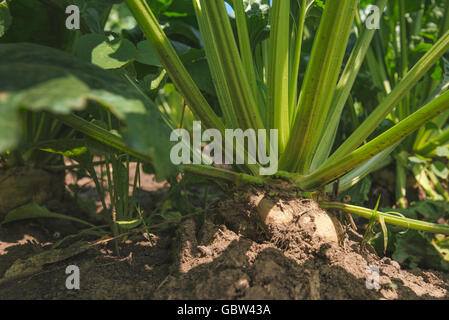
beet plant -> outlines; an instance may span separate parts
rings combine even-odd
[[[157,0],[0,0],[0,232],[6,243],[0,296],[57,298],[130,297],[165,299],[220,299],[443,298],[448,294],[441,273],[416,270],[409,272],[403,267],[448,270],[448,202],[447,178],[449,93],[448,89],[449,11],[448,0]],[[428,198],[414,203],[415,194],[403,192],[414,177]],[[80,291],[52,290],[76,278],[76,269],[81,269]],[[23,242],[35,236],[43,248],[33,254]],[[72,220],[54,224],[45,219],[18,225],[19,219],[48,218]],[[102,245],[102,250],[79,258],[75,257]],[[384,199],[384,186],[398,199]],[[109,249],[115,249],[114,255],[128,258],[111,260]],[[366,230],[363,237],[356,232],[358,227]],[[8,285],[26,277],[18,286]],[[185,307],[178,314],[190,313]]]
[[[236,37],[233,31],[224,0],[194,0],[193,2],[209,65],[219,99],[221,115],[216,113],[202,94],[183,65],[148,4],[141,0],[125,0],[141,28],[152,45],[169,76],[195,116],[207,128],[215,129],[224,134],[225,128],[258,129],[278,129],[279,170],[274,176],[288,181],[306,193],[317,193],[322,207],[329,209],[334,208],[369,218],[376,216],[378,220],[406,227],[440,233],[448,233],[448,227],[408,219],[354,206],[325,201],[325,192],[337,181],[344,190],[375,169],[380,159],[388,155],[410,135],[449,108],[449,93],[445,92],[425,103],[422,107],[418,105],[391,128],[374,137],[370,137],[378,126],[392,111],[401,106],[403,100],[438,61],[449,48],[449,32],[444,33],[404,75],[397,84],[350,136],[333,150],[336,133],[346,103],[375,33],[375,29],[362,26],[355,45],[348,60],[343,64],[346,49],[359,5],[358,0],[326,1],[304,77],[299,84],[298,70],[300,69],[305,20],[313,1],[299,1],[299,16],[292,14],[295,6],[293,1],[272,1],[269,17],[270,33],[269,38],[255,45],[251,41],[248,31],[248,18],[242,1],[233,1],[229,3],[234,9],[236,26]],[[260,163],[253,164],[248,161],[236,172],[203,165],[184,165],[185,171],[215,179],[223,179],[235,183],[270,184],[271,179],[259,175]],[[379,0],[374,3],[383,12],[388,1]],[[269,1],[260,1],[260,5],[270,6]],[[267,145],[272,147],[274,142],[268,139]]]
[[[159,179],[174,178],[181,169],[185,173],[238,185],[280,186],[281,181],[298,190],[297,196],[316,199],[323,209],[340,210],[376,221],[431,232],[449,234],[448,226],[408,219],[402,216],[335,202],[337,191],[347,190],[373,171],[410,136],[449,109],[449,92],[444,91],[428,100],[417,102],[389,130],[378,131],[379,126],[394,110],[403,110],[403,102],[449,49],[449,32],[442,32],[414,64],[404,64],[403,74],[365,119],[343,141],[336,137],[347,101],[351,101],[351,92],[359,80],[358,75],[364,62],[372,62],[370,48],[377,29],[371,24],[359,21],[357,10],[364,8],[368,1],[349,0],[333,1],[287,0],[229,1],[235,18],[231,21],[225,0],[203,0],[179,1],[193,9],[201,40],[196,39],[196,30],[187,29],[192,43],[203,46],[209,69],[199,76],[186,67],[186,59],[200,60],[203,56],[194,50],[182,53],[182,45],[167,36],[171,26],[163,27],[153,10],[145,0],[125,0],[126,4],[149,42],[130,42],[135,35],[130,32],[126,37],[103,29],[112,5],[121,1],[112,0],[93,3],[92,10],[86,10],[80,33],[63,41],[66,52],[45,46],[15,41],[0,44],[0,153],[16,149],[23,131],[19,117],[21,110],[43,114],[151,167]],[[266,133],[258,142],[257,157],[242,142],[232,147],[240,161],[231,170],[207,164],[193,164],[175,165],[170,156],[174,144],[170,140],[173,130],[181,127],[189,111],[203,127],[226,137],[226,130],[277,132],[276,136]],[[170,105],[154,91],[168,78],[183,99]],[[275,153],[277,170],[268,176],[263,174],[267,168],[259,156],[267,152]],[[98,114],[105,111],[120,125],[107,131],[95,121]],[[273,216],[272,224],[289,222],[279,209]],[[387,0],[373,1],[380,14],[391,5]],[[307,19],[317,19],[315,37],[307,24]],[[196,145],[189,158],[204,160]],[[155,76],[139,79],[144,70],[157,70]],[[66,0],[49,1],[58,8],[68,4]],[[99,10],[98,21],[91,21],[95,10]],[[211,99],[208,91],[215,91],[217,99]],[[163,108],[158,107],[152,99],[161,102]],[[310,54],[304,49],[311,44]],[[258,206],[261,199],[253,199]]]

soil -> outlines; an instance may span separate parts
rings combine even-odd
[[[0,220],[2,220],[7,213],[13,209],[30,202],[41,204],[53,199],[60,199],[64,191],[64,174],[51,173],[41,169],[30,167],[16,167],[6,170],[0,166]]]
[[[26,276],[6,282],[0,282],[0,299],[256,299],[449,299],[449,275],[441,272],[417,269],[405,270],[395,261],[377,256],[372,247],[361,248],[361,235],[342,225],[337,242],[322,238],[307,221],[321,210],[316,202],[270,191],[252,189],[243,191],[236,189],[218,202],[206,214],[188,218],[171,228],[133,235],[118,243],[119,255],[113,241],[98,245],[62,261],[44,265],[42,269]],[[50,249],[52,244],[68,235],[75,234],[83,227],[71,221],[46,219],[15,222],[0,226],[0,279],[13,264]],[[281,211],[289,211],[293,222],[270,229],[257,218],[257,209],[250,197],[255,194],[261,194]],[[64,198],[47,203],[47,207],[60,213],[86,218],[73,199],[66,194]],[[80,290],[68,290],[65,285],[68,276],[65,271],[68,265],[77,265],[80,270]],[[367,289],[367,278],[372,270],[378,268],[380,275],[378,288]],[[149,188],[139,197],[154,200],[160,196],[160,188]],[[84,235],[68,242],[66,246],[79,240],[94,241],[99,237]]]

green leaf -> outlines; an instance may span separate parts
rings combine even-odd
[[[60,113],[67,113],[68,110],[82,110],[86,105],[85,97],[89,92],[89,88],[84,83],[74,76],[69,74],[61,75],[59,71],[48,67],[47,72],[36,76],[33,78],[37,84],[24,90],[17,91],[15,94],[6,93],[9,97],[8,103],[19,106],[20,105],[27,106],[29,110],[36,111],[45,110]],[[42,71],[40,67],[31,66],[26,70],[29,72],[37,72]],[[14,84],[18,85],[19,79],[13,79]],[[6,71],[4,67],[0,65],[1,71]],[[54,75],[54,78],[44,79]]]
[[[449,148],[445,147],[437,147],[436,150],[436,155],[439,157],[449,157]]]
[[[211,95],[216,96],[216,93],[209,67],[206,59],[202,59],[186,64],[186,68],[199,88],[201,90]]]
[[[6,32],[9,28],[12,22],[12,18],[9,9],[8,4],[5,0],[0,2],[0,37],[2,37]]]
[[[156,53],[149,42],[147,41],[142,41],[137,44],[137,48],[136,61],[140,62],[140,63],[159,67],[162,66],[158,58]]]
[[[426,52],[433,46],[429,43],[421,43],[417,45],[414,50],[416,52]]]
[[[247,19],[249,35],[251,46],[251,48],[255,48],[257,44],[264,40],[268,39],[270,33],[269,20],[269,15],[271,11],[271,7],[267,5],[262,5],[256,2],[249,3],[246,0],[244,3]]]
[[[160,17],[161,21],[167,22],[178,21],[182,21],[197,28],[197,22],[195,18],[195,14],[191,0],[154,0],[152,1],[147,1],[152,10]]]
[[[0,153],[4,151],[15,147],[19,143],[19,139],[21,128],[19,122],[19,117],[15,109],[9,105],[2,103],[2,94],[0,91]]]
[[[132,30],[137,26],[137,22],[136,22],[128,8],[124,2],[114,5],[111,10],[108,20],[105,26],[105,30],[114,32],[117,34],[119,34],[125,30]]]
[[[416,156],[412,156],[407,159],[412,163],[417,164],[426,164],[427,162],[426,160],[421,158],[422,157]]]
[[[373,229],[377,222],[378,221],[380,221],[380,216],[381,216],[378,211],[378,209],[380,202],[381,197],[380,195],[375,206],[374,210],[367,227],[362,240],[361,247],[364,248],[368,242],[369,242],[373,235],[372,236]],[[385,226],[385,222],[383,218],[383,223]],[[385,240],[385,234],[384,232],[384,242]],[[386,249],[386,244],[385,247]]]
[[[164,220],[168,221],[172,221],[173,220],[177,222],[181,221],[182,215],[180,212],[174,211],[167,211],[169,212],[165,212],[162,214],[160,215],[162,216]]]
[[[41,1],[34,0],[22,1],[19,0],[7,1],[10,15],[12,19],[10,26],[7,30],[2,30],[6,32],[0,39],[0,43],[23,42],[28,42],[37,43],[57,48],[65,48],[69,44],[74,33],[65,27],[65,21],[67,17],[65,13],[65,7],[49,5]],[[6,12],[0,11],[0,37],[2,26],[2,17]],[[0,0],[0,4],[6,3]]]
[[[0,109],[0,114],[7,116],[18,112],[19,108],[26,108],[30,110],[46,110],[58,113],[68,113],[72,110],[79,110],[85,108],[89,101],[94,101],[107,108],[116,116],[127,124],[121,133],[131,147],[150,156],[159,178],[163,179],[175,172],[175,168],[169,159],[171,143],[169,139],[170,129],[162,118],[159,111],[152,101],[134,86],[113,73],[86,62],[67,53],[38,45],[22,43],[18,44],[0,44]],[[2,117],[0,123],[0,153],[12,147],[19,141],[16,133],[20,132],[20,124],[13,118],[6,118]]]
[[[9,212],[2,223],[3,224],[9,223],[11,222],[29,219],[44,218],[53,218],[64,219],[74,221],[86,225],[90,226],[94,226],[93,224],[77,218],[57,213],[52,212],[45,208],[36,204],[37,203],[32,203],[20,207]]]
[[[367,200],[368,202],[369,198],[372,182],[371,184],[371,180],[369,177],[365,177],[358,183],[345,192],[341,193],[341,198],[348,196],[351,198],[350,203],[356,205],[363,205]]]
[[[403,235],[398,235],[396,240],[395,251],[392,256],[394,260],[397,260],[400,264],[405,264],[412,268],[418,267],[436,269],[447,271],[449,270],[449,264],[431,243],[429,237],[432,236],[417,231],[411,230]]]
[[[148,91],[157,90],[165,84],[167,77],[166,79],[166,74],[164,70],[159,74],[149,74],[144,77],[142,87],[146,90]]]
[[[132,61],[137,56],[137,51],[134,45],[129,40],[118,38],[111,41],[107,36],[100,34],[89,34],[81,36],[76,42],[75,47],[75,54],[84,60],[92,63],[106,69],[114,69],[119,68]]]
[[[384,217],[381,215],[379,215],[379,222],[381,226],[382,231],[384,240],[384,253],[385,255],[387,250],[388,244],[388,230],[385,221]]]
[[[86,145],[86,139],[59,139],[57,140],[49,141],[45,141],[38,144],[38,148],[43,151],[62,155],[66,157],[74,158],[79,157],[87,153],[88,149]]]
[[[169,22],[164,25],[164,31],[169,38],[178,39],[182,40],[183,43],[187,43],[190,45],[201,46],[200,37],[198,30],[194,28],[190,25],[178,20],[174,20]],[[175,18],[175,15],[171,15],[171,18]],[[182,16],[177,16],[180,17]]]
[[[449,171],[448,167],[444,163],[437,161],[431,165],[431,170],[432,170],[434,174],[443,179],[447,179],[449,175]]]
[[[139,226],[142,222],[142,220],[140,219],[134,219],[136,220],[122,221],[116,221],[116,222],[120,227],[124,229],[129,230],[133,229]]]

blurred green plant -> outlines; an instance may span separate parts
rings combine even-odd
[[[420,267],[446,271],[449,271],[449,237],[440,234],[434,235],[414,230],[406,230],[391,226],[388,231],[388,243],[387,250],[385,254],[407,267],[412,268]],[[406,217],[414,219],[418,219],[443,224],[447,223],[449,216],[449,205],[444,201],[425,200],[412,204],[408,209],[398,209],[384,208],[385,211],[392,210],[400,213]],[[382,232],[376,232],[371,241],[377,252],[382,253],[384,249],[383,248]]]
[[[354,90],[353,94],[356,102],[348,104],[353,121],[358,123],[361,116],[368,114],[373,106],[373,97],[377,97],[377,101],[381,101],[399,87],[413,70],[411,66],[415,65],[449,29],[449,5],[444,1],[407,1],[401,0],[389,3],[381,21],[380,29],[376,33],[367,53],[366,62],[366,68],[361,71],[361,80],[369,90]],[[411,174],[430,199],[449,201],[449,196],[446,183],[448,176],[448,168],[447,163],[449,152],[449,113],[446,111],[405,139],[391,154],[391,158],[383,160],[382,167],[393,161],[395,165],[396,177],[396,198],[399,206],[405,208],[408,204],[406,192],[407,186],[407,176]],[[403,120],[416,111],[420,109],[430,101],[443,94],[449,89],[449,65],[444,56],[436,62],[434,67],[417,83],[416,88],[403,96],[396,109],[392,111],[384,121],[382,130],[386,130]],[[356,20],[360,34],[363,25],[361,18],[357,16]]]

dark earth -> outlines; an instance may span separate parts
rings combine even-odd
[[[316,236],[313,230],[304,225],[302,217],[315,210],[320,210],[315,202],[305,199],[297,199],[276,195],[273,200],[280,209],[288,206],[294,209],[294,223],[281,230],[267,230],[253,219],[255,209],[244,192],[236,189],[214,204],[205,214],[187,218],[175,226],[164,230],[154,229],[150,234],[142,232],[130,236],[117,242],[105,241],[67,259],[45,265],[39,270],[15,279],[0,282],[0,299],[256,299],[449,299],[449,275],[441,272],[421,269],[405,270],[396,262],[388,258],[379,257],[370,245],[361,248],[362,235],[345,226],[340,235],[339,243],[325,241]],[[0,278],[14,264],[46,251],[57,241],[69,235],[77,234],[83,227],[75,222],[56,219],[35,219],[10,223],[0,226]],[[82,211],[67,193],[61,200],[49,200],[46,205],[50,210],[84,218]],[[139,197],[151,208],[166,188],[166,184],[157,184],[149,177]],[[68,265],[77,265],[80,269],[80,290],[68,290],[65,285],[67,276],[65,270]],[[380,288],[367,289],[366,283],[369,268],[377,267],[380,272]],[[99,237],[85,234],[66,241],[63,248],[81,241],[95,242]]]

